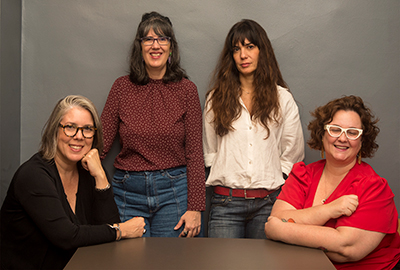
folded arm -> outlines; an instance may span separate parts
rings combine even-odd
[[[360,260],[366,256],[377,247],[382,240],[385,234],[377,232],[369,231],[351,227],[339,227],[335,229],[333,228],[315,225],[311,225],[283,222],[279,218],[271,216],[265,226],[265,231],[266,235],[269,239],[282,241],[287,243],[323,249],[331,260],[339,262],[357,261]]]
[[[291,218],[297,223],[313,225],[323,225],[331,219],[335,219],[341,216],[349,216],[354,213],[357,208],[358,204],[358,197],[355,195],[345,195],[329,203],[325,204],[318,205],[311,207],[297,210],[296,208],[287,202],[279,199],[275,202],[271,215],[282,219],[282,218],[287,220]]]

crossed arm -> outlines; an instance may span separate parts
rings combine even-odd
[[[379,245],[385,235],[382,233],[364,230],[352,227],[343,226],[336,228],[337,229],[323,226],[328,220],[338,218],[341,216],[349,216],[353,214],[358,205],[358,199],[356,195],[345,195],[329,203],[298,210],[290,204],[282,200],[277,200],[274,206],[270,217],[265,225],[265,231],[266,235],[269,239],[282,241],[287,243],[306,246],[314,248],[320,248],[326,251],[327,256],[333,261],[340,262],[358,261],[365,257]],[[282,222],[282,219],[287,221],[290,217],[297,223]]]

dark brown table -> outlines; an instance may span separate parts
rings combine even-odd
[[[193,270],[198,269],[207,270],[216,269],[221,270],[228,269],[232,270],[267,269],[280,270],[303,269],[310,270],[315,269],[322,270],[327,269],[334,270],[335,268],[324,253],[320,250],[286,244],[269,240],[247,239],[187,238],[138,238],[87,247],[79,248],[66,267],[65,270],[78,269],[187,269]]]

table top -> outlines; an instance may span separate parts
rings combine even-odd
[[[271,269],[276,270],[305,269],[310,270],[315,269],[322,270],[327,269],[334,270],[335,268],[326,256],[321,250],[285,244],[269,240],[253,239],[194,238],[138,238],[136,239],[129,239],[93,246],[79,248],[65,268],[66,270],[75,269],[191,269],[216,269],[220,270],[227,269],[238,269],[242,270],[253,269]]]

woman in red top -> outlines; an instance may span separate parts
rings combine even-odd
[[[145,217],[147,231],[144,236],[174,237],[192,237],[199,234],[201,225],[201,213],[205,208],[205,175],[202,146],[202,114],[197,89],[194,83],[188,80],[185,71],[179,66],[180,56],[171,21],[166,17],[154,12],[143,15],[132,46],[130,74],[119,78],[114,82],[101,116],[101,120],[104,128],[104,148],[102,159],[106,156],[118,134],[122,148],[114,163],[116,170],[113,181],[113,188],[121,219],[126,220],[136,216]]]
[[[312,115],[316,118],[307,126],[311,133],[311,137],[308,143],[311,148],[322,151],[322,158],[326,152],[326,158],[306,166],[303,162],[295,164],[274,206],[270,217],[265,225],[265,232],[268,238],[294,244],[323,249],[337,269],[394,269],[400,258],[400,237],[397,231],[398,221],[398,215],[393,199],[394,195],[386,180],[377,175],[367,163],[361,161],[361,157],[372,157],[378,146],[375,141],[379,129],[370,110],[365,107],[361,98],[353,96],[348,96],[331,101],[327,104],[316,109]]]

